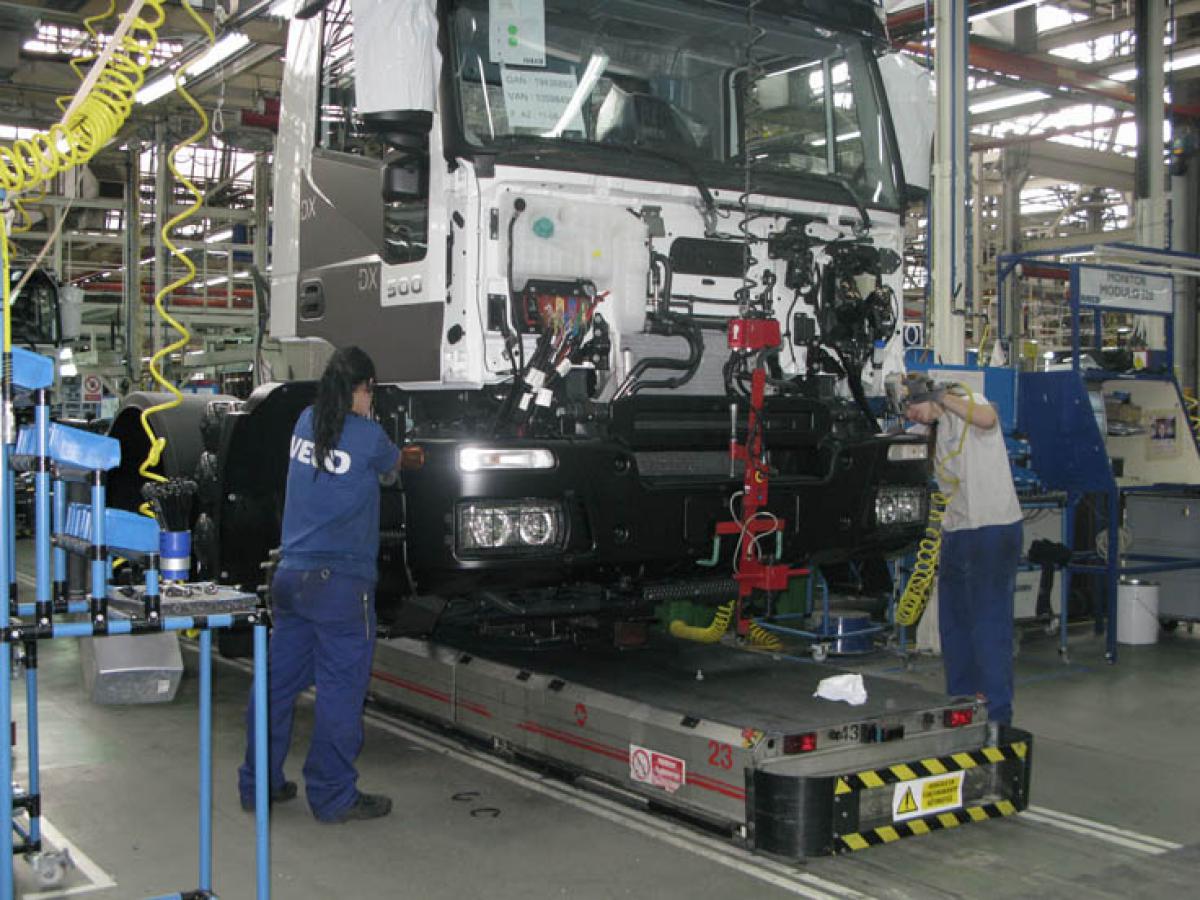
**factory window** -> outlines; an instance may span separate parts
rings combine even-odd
[[[360,116],[356,100],[352,4],[347,0],[334,0],[324,8],[317,135],[320,147],[379,161],[381,171],[381,184],[386,186],[383,195],[383,233],[381,254],[388,265],[416,262],[425,258],[428,238],[428,137],[421,146],[398,145],[394,135]]]

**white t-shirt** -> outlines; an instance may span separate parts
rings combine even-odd
[[[954,493],[943,520],[943,531],[957,531],[1014,523],[1023,518],[1014,487],[1002,429],[998,423],[990,429],[969,426],[965,420],[947,410],[939,418],[937,428],[935,473],[942,493]],[[972,394],[975,405],[989,403],[983,395]],[[961,452],[956,454],[964,427],[967,431]]]

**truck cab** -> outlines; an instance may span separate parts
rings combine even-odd
[[[877,58],[884,46],[880,6],[853,0],[766,0],[757,4],[703,0],[402,0],[332,0],[290,29],[275,170],[270,327],[277,378],[212,430],[206,479],[211,536],[197,551],[223,580],[250,584],[278,533],[291,424],[312,398],[324,347],[358,344],[374,358],[382,384],[376,411],[395,439],[421,445],[426,463],[385,493],[380,608],[434,594],[467,619],[632,616],[675,590],[725,600],[740,540],[716,535],[717,522],[739,519],[742,473],[729,452],[756,421],[771,477],[767,507],[777,526],[754,540],[763,557],[820,565],[894,555],[910,548],[925,528],[929,463],[925,439],[880,432],[872,399],[900,366],[900,266],[906,183]],[[733,336],[735,320],[778,331],[777,345],[750,352]],[[750,380],[756,367],[767,373],[762,416],[750,416]]]

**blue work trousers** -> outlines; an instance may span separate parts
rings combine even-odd
[[[295,702],[301,691],[316,686],[315,724],[303,772],[309,805],[317,819],[333,819],[350,807],[357,797],[355,761],[363,745],[363,709],[370,676],[376,625],[373,583],[361,578],[334,573],[328,569],[301,571],[280,569],[272,583],[273,627],[269,647],[269,763],[271,792],[280,789],[286,780],[283,769],[291,741]],[[254,705],[252,693],[247,715],[247,749],[245,761],[239,770],[239,790],[244,801],[254,798]]]
[[[938,583],[939,626],[948,693],[955,696],[982,694],[987,698],[989,720],[1011,724],[1013,696],[1013,603],[1016,574],[1022,546],[1022,524],[1017,523],[946,532],[941,546]]]

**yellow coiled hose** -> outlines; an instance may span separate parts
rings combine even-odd
[[[674,620],[670,623],[669,632],[674,637],[701,643],[709,644],[718,642],[727,631],[733,616],[736,601],[732,600],[718,608],[711,623],[707,626],[691,626],[680,620]]]
[[[937,571],[942,540],[942,525],[945,511],[954,495],[936,491],[931,496],[931,505],[925,534],[919,543],[913,569],[896,609],[895,620],[898,625],[912,626],[917,624],[925,608]]]
[[[944,459],[935,461],[935,466],[939,469],[943,483],[949,485],[950,490],[934,492],[931,496],[931,505],[925,534],[919,544],[913,569],[896,608],[895,624],[910,627],[918,623],[926,607],[937,572],[943,535],[942,528],[946,510],[956,495],[960,480],[949,475],[945,470],[945,464],[962,453],[975,404],[973,393],[961,385],[954,385],[954,389],[965,390],[967,402],[967,414],[957,447]]]
[[[1189,391],[1184,393],[1184,400],[1186,412],[1191,429],[1196,440],[1200,440],[1200,401]]]
[[[731,623],[736,605],[736,600],[732,600],[718,608],[711,623],[707,626],[691,626],[681,620],[673,620],[669,626],[669,632],[674,638],[709,644],[716,643],[726,634]],[[778,637],[756,623],[751,622],[748,634],[753,645],[772,651],[782,650],[782,643]]]
[[[80,89],[65,110],[62,121],[26,139],[19,139],[8,145],[0,145],[0,186],[7,202],[18,203],[15,195],[39,190],[60,173],[91,160],[118,132],[128,117],[151,62],[151,52],[158,43],[158,28],[165,22],[164,0],[135,0],[115,31],[109,45],[99,56]],[[0,214],[0,247],[2,251],[3,311],[3,351],[8,354],[12,346],[10,306],[9,245],[6,222]]]
[[[183,66],[175,71],[175,90],[199,117],[199,125],[193,133],[175,145],[167,156],[166,162],[173,176],[185,187],[192,201],[160,228],[162,239],[172,256],[183,264],[185,273],[161,289],[155,296],[154,307],[159,316],[179,334],[179,338],[156,352],[149,362],[149,372],[156,383],[173,396],[168,400],[143,410],[140,417],[142,427],[150,443],[147,455],[139,467],[139,474],[148,481],[166,482],[169,478],[151,469],[158,465],[167,442],[165,437],[158,436],[150,423],[151,415],[182,405],[182,392],[163,376],[161,365],[162,360],[185,348],[190,341],[190,332],[166,310],[164,301],[169,295],[195,278],[197,270],[191,259],[171,240],[170,232],[201,209],[204,196],[190,180],[179,171],[176,162],[179,152],[193,145],[207,134],[209,121],[204,109],[184,87],[182,79],[187,67]],[[215,39],[212,28],[185,2],[184,8],[203,31],[211,47]],[[138,508],[144,515],[154,516],[148,501]]]

